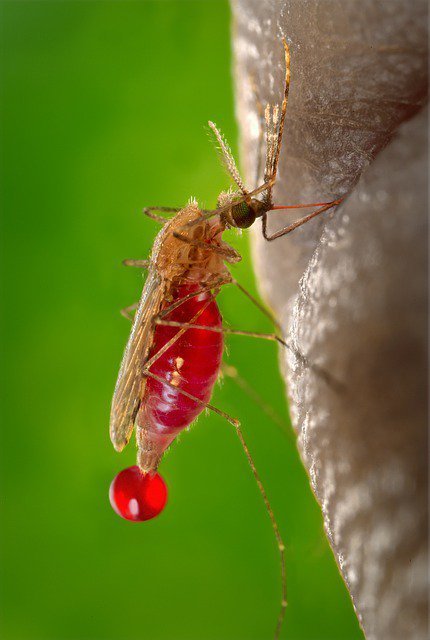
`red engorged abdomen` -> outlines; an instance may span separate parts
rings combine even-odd
[[[140,411],[139,423],[144,425],[153,436],[160,435],[160,441],[165,441],[164,450],[178,433],[189,425],[202,411],[205,407],[179,392],[184,391],[204,402],[208,402],[219,373],[223,350],[223,337],[222,333],[201,329],[188,329],[149,367],[151,372],[173,384],[175,389],[148,376]],[[208,291],[188,300],[172,311],[163,319],[183,323],[189,323],[218,328],[222,328],[222,319],[215,299],[208,303],[211,295]],[[156,325],[153,346],[150,353],[150,357],[154,356],[164,345],[180,331],[180,327]],[[199,289],[201,287],[197,284],[192,286],[181,286],[176,290],[173,301],[166,302],[165,307]],[[192,319],[203,309],[197,319]]]

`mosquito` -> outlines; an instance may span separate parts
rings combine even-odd
[[[148,273],[140,301],[137,305],[130,336],[126,347],[113,397],[110,422],[110,436],[116,451],[123,451],[135,430],[137,445],[137,465],[121,471],[112,482],[110,492],[111,505],[121,517],[134,521],[143,521],[158,516],[167,502],[167,489],[157,470],[164,453],[179,433],[192,423],[204,409],[208,409],[228,421],[235,429],[256,481],[270,519],[279,552],[282,590],[280,610],[275,629],[275,638],[279,637],[287,605],[287,588],[285,562],[285,547],[276,518],[237,419],[209,403],[221,367],[225,333],[277,341],[303,359],[278,333],[259,333],[230,329],[223,325],[216,298],[222,287],[229,284],[237,287],[251,302],[272,319],[280,332],[281,328],[267,311],[232,276],[227,265],[239,262],[241,255],[221,238],[227,228],[246,229],[261,217],[263,235],[269,242],[283,236],[340,203],[342,198],[329,202],[283,206],[274,205],[272,195],[278,170],[290,82],[290,52],[286,40],[282,39],[285,57],[285,80],[281,105],[267,106],[264,112],[266,153],[263,183],[249,192],[245,187],[227,141],[213,122],[208,123],[218,142],[225,165],[238,189],[220,193],[216,210],[201,210],[196,200],[190,200],[184,208],[152,207],[144,209],[144,213],[164,226],[155,238],[150,260],[125,260],[126,265],[147,269]],[[318,207],[314,211],[271,235],[267,231],[267,215],[270,210]],[[175,214],[170,219],[160,213]]]

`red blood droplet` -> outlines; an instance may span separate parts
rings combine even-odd
[[[139,522],[151,519],[155,517],[164,509],[167,499],[167,488],[165,483],[161,476],[157,473],[150,475],[142,473],[138,466],[132,466],[119,472],[111,483],[110,487],[109,496],[112,507],[122,518],[132,521]]]

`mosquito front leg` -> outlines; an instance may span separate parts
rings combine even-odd
[[[328,203],[293,223],[276,232],[271,235],[268,234],[267,229],[267,213],[264,213],[262,219],[262,230],[264,238],[268,241],[271,241],[281,237],[287,234],[306,223],[312,219],[335,206],[338,206],[343,201],[343,197],[339,199],[335,200]],[[295,206],[290,206],[287,208],[303,208],[304,205],[297,205]],[[278,207],[279,210],[282,207]]]

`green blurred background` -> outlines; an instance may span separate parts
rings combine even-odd
[[[158,225],[139,214],[144,205],[183,205],[192,194],[209,208],[228,183],[204,126],[213,117],[237,149],[231,71],[229,3],[221,1],[87,2],[1,2],[2,364],[1,502],[2,506],[1,637],[6,640],[271,639],[279,605],[280,586],[277,550],[267,514],[233,429],[216,416],[205,416],[174,445],[160,468],[170,487],[169,506],[159,519],[140,525],[124,522],[112,512],[107,497],[110,480],[120,469],[134,463],[134,446],[119,456],[107,438],[110,400],[129,326],[117,311],[137,300],[142,286],[141,273],[121,267],[123,257],[147,257]],[[275,345],[240,337],[229,338],[226,357],[286,421],[286,434],[230,379],[215,390],[214,403],[242,420],[243,427],[288,544],[287,565],[290,604],[282,636],[291,639],[362,639],[354,612],[323,533],[320,515],[298,457],[288,422]],[[271,330],[265,318],[235,290],[225,290],[219,297],[225,319],[232,327],[263,331]],[[247,288],[256,291],[246,237],[231,240],[245,257],[233,273]]]

